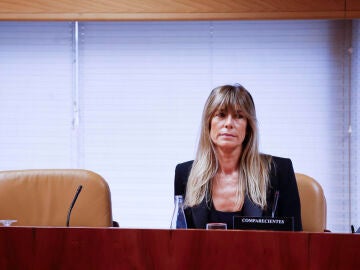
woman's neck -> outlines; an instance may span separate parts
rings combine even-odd
[[[217,158],[219,163],[219,166],[218,173],[227,174],[232,174],[233,172],[238,170],[238,162],[240,157],[241,151],[240,147],[232,150],[230,150],[216,149]]]
[[[238,162],[240,157],[241,151],[240,149],[232,149],[232,151],[225,151],[218,148],[216,152],[219,165],[218,170],[213,180],[212,185],[212,195],[211,193],[213,205],[216,210],[226,212],[234,212],[242,210],[243,200],[242,195],[239,202],[239,195],[237,191],[239,188],[239,179]]]

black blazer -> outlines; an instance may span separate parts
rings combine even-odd
[[[302,231],[300,199],[294,172],[291,160],[289,159],[277,157],[272,157],[272,163],[270,173],[270,185],[267,192],[267,208],[263,210],[251,201],[248,196],[246,196],[242,210],[244,216],[266,216],[270,217],[274,198],[275,191],[279,190],[279,196],[277,208],[275,216],[282,217],[294,217],[294,227],[295,231]],[[185,208],[185,212],[188,228],[205,228],[207,223],[210,210],[205,199],[199,205],[192,207]],[[175,195],[186,195],[186,186],[193,161],[190,161],[176,165],[175,176],[174,191]]]

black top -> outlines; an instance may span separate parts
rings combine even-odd
[[[242,211],[232,212],[224,212],[216,210],[213,206],[212,206],[210,210],[209,217],[209,222],[220,223],[226,223],[227,225],[227,229],[233,229],[233,217],[236,216],[242,216]]]
[[[245,196],[242,212],[242,216],[258,216],[271,217],[272,203],[273,205],[275,191],[279,191],[279,197],[275,215],[275,217],[294,217],[294,231],[302,231],[300,200],[294,172],[291,160],[289,159],[277,157],[272,157],[272,161],[270,173],[270,184],[267,191],[267,209],[262,209],[250,200],[249,196]],[[187,221],[188,228],[205,228],[207,223],[209,223],[210,210],[211,208],[205,199],[200,204],[193,207],[189,207],[185,209],[185,213]],[[186,187],[193,160],[176,165],[175,175],[174,190],[175,195],[181,195],[186,196]]]

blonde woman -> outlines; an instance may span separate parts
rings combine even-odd
[[[227,223],[228,228],[233,228],[233,215],[250,216],[271,216],[272,212],[275,193],[279,194],[275,216],[286,217],[294,217],[294,230],[302,230],[301,218],[300,201],[292,163],[290,159],[276,157],[259,153],[258,146],[258,134],[256,114],[253,100],[249,92],[239,84],[221,86],[212,90],[205,104],[202,117],[201,130],[197,153],[194,161],[177,164],[175,172],[175,195],[185,195],[185,211],[188,228],[205,228],[207,223],[214,222],[220,222]]]

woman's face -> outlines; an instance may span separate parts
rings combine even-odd
[[[242,148],[242,144],[244,140],[246,135],[247,121],[240,109],[236,111],[232,110],[227,110],[219,108],[215,113],[211,120],[210,131],[210,137],[216,148],[219,148],[233,150],[236,148]]]

